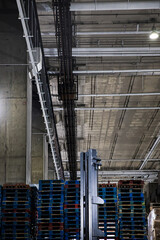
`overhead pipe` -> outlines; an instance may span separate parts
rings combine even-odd
[[[145,160],[143,159],[101,159],[102,162],[109,162],[107,161],[111,162],[109,161],[114,162],[124,162],[122,161],[127,162],[141,162]],[[148,162],[159,162],[160,160],[160,159],[148,159]],[[63,164],[64,162],[66,163],[69,161],[66,159],[64,160],[63,158]],[[77,160],[77,162],[80,162],[80,160]]]
[[[110,171],[99,171],[98,174],[99,176],[103,176],[102,177],[106,175],[107,176],[125,176],[129,175],[135,177],[133,176],[138,176],[153,175],[157,176],[160,171],[160,170],[112,170]],[[65,176],[69,175],[69,172],[68,171],[64,171]],[[80,176],[80,171],[77,171],[77,175]]]
[[[159,10],[160,8],[160,2],[159,0],[145,1],[139,0],[135,1],[125,0],[127,1],[111,2],[103,2],[87,3],[79,2],[71,3],[70,11],[77,11],[81,12],[88,11],[123,11],[142,10]],[[41,3],[37,3],[37,7],[40,11],[44,11],[48,13],[53,12],[53,10],[50,5],[49,3],[45,2],[39,2]]]
[[[124,74],[128,73],[139,75],[159,75],[160,73],[160,69],[132,69],[128,70],[77,70],[73,71],[73,74],[78,75],[98,75],[113,74],[120,73]],[[47,71],[48,75],[58,75],[59,73],[59,71]]]
[[[84,107],[80,108],[75,108],[76,111],[91,111],[89,110],[98,111],[110,111],[117,110],[119,111],[124,110],[128,111],[126,110],[160,110],[160,107]],[[54,108],[54,111],[63,111],[63,108]]]
[[[141,0],[137,1],[131,1],[127,0],[129,1],[110,2],[93,2],[95,3],[87,2],[89,3],[76,2],[71,4],[70,11],[83,11],[81,12],[88,11],[124,11],[143,10],[159,10],[160,8],[160,0],[144,1]]]
[[[159,96],[160,94],[160,93],[128,93],[124,94],[119,93],[115,94],[78,94],[79,97],[119,97],[134,96]]]
[[[156,92],[158,93],[124,93],[126,94],[121,93],[107,94],[78,94],[79,97],[119,97],[134,96],[159,96],[160,94],[160,92]],[[53,97],[58,97],[58,94],[52,94]]]
[[[99,57],[112,56],[110,57],[117,56],[160,56],[160,47],[119,47],[115,47],[117,48],[111,47],[113,48],[72,48],[72,56],[75,57]],[[44,48],[45,56],[48,57],[58,57],[58,53],[56,48]]]
[[[101,36],[106,35],[104,36],[109,35],[148,35],[152,32],[150,31],[120,31],[102,32],[98,31],[100,32],[75,32],[75,35],[78,36],[88,36],[103,35]],[[55,32],[41,32],[41,35],[44,36],[55,36]],[[156,31],[159,33],[160,33],[160,31]]]

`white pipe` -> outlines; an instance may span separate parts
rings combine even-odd
[[[88,36],[103,35],[101,36],[106,35],[104,36],[109,35],[148,35],[152,32],[150,31],[115,31],[117,32],[113,31],[109,32],[110,31],[106,32],[102,32],[98,31],[100,32],[76,32],[75,35],[78,36]],[[41,35],[44,36],[55,36],[55,32],[41,32]],[[160,31],[156,31],[159,33],[160,33]]]
[[[124,94],[118,93],[120,94],[116,93],[118,94],[78,94],[79,97],[118,97],[133,96],[159,96],[160,94],[160,93],[128,93]]]
[[[132,107],[134,108],[130,107],[126,107],[128,108],[122,107],[84,107],[80,108],[75,108],[76,111],[91,111],[89,110],[98,111],[106,111],[121,110],[119,111],[124,110],[160,110],[160,107]],[[61,108],[54,108],[54,111],[62,111],[65,109]]]
[[[150,31],[121,31],[117,32],[119,31],[115,32],[116,31],[112,32],[76,32],[75,35],[78,36],[90,36],[94,35],[92,36],[99,35],[103,35],[101,36],[106,35],[148,35],[152,32]],[[159,33],[158,30],[157,32]]]
[[[100,74],[98,75],[104,74],[108,74],[123,73],[137,73],[135,74],[140,73],[156,73],[160,74],[160,69],[131,69],[129,70],[78,70],[73,71],[73,74],[83,75],[90,74]]]
[[[128,70],[77,70],[73,71],[73,74],[80,75],[97,75],[114,74],[118,73],[125,74],[129,74],[127,73],[134,75],[160,75],[160,69],[132,69]],[[48,74],[51,75],[58,75],[59,73],[59,71],[48,71]]]
[[[113,170],[111,171],[99,171],[98,175],[103,177],[103,176],[107,175],[112,176],[124,176],[128,175],[133,176],[138,176],[153,175],[157,176],[160,171],[160,170]],[[69,175],[69,172],[68,171],[64,171],[65,176]],[[80,176],[80,171],[77,171],[77,175]]]
[[[112,162],[141,162],[145,160],[143,159],[101,159],[102,162],[109,162],[107,161]],[[148,162],[159,162],[160,160],[160,159],[148,159]],[[63,163],[67,163],[68,161],[68,159],[66,159],[64,160],[63,158]],[[80,162],[80,160],[77,160],[77,162]]]
[[[129,1],[125,0],[127,1],[111,2],[113,1],[105,2],[100,2],[88,3],[76,2],[71,4],[70,11],[109,11],[124,11],[141,10],[159,10],[160,8],[160,1],[158,0],[146,1],[138,0],[140,1],[133,0],[135,1]]]
[[[114,47],[112,48],[72,48],[72,56],[75,57],[93,57],[112,56],[160,56],[160,47],[130,47],[122,48],[124,47],[118,48],[119,47],[115,48]],[[46,57],[58,57],[57,48],[44,48],[44,52]]]

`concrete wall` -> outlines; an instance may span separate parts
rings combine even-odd
[[[39,179],[48,179],[48,145],[45,127],[36,87],[34,82],[31,81],[28,76],[28,59],[25,39],[23,36],[23,32],[21,22],[18,18],[18,10],[15,0],[6,0],[4,1],[0,0],[0,81],[0,184],[9,183],[38,183]]]
[[[26,178],[26,117],[27,101],[26,82],[27,78],[26,53],[26,46],[24,38],[20,21],[18,19],[18,11],[16,14],[16,9],[13,9],[13,11],[6,9],[3,14],[1,10],[0,19],[0,184],[8,182],[12,183],[21,182],[25,182]]]

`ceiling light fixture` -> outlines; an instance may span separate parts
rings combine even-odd
[[[156,30],[155,26],[153,26],[152,30],[149,37],[150,37],[151,40],[155,40],[159,38],[159,34]]]

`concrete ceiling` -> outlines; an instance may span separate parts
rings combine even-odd
[[[143,93],[160,93],[160,38],[154,41],[149,39],[149,34],[154,24],[157,30],[160,30],[160,20],[159,9],[154,6],[153,9],[148,9],[150,2],[155,4],[159,1],[139,1],[145,3],[145,9],[139,6],[139,10],[126,10],[124,5],[123,11],[120,8],[123,2],[115,1],[110,1],[116,4],[116,10],[76,11],[72,11],[72,19],[74,34],[74,46],[73,52],[76,59],[76,71],[79,72],[78,77],[78,91],[80,95],[77,102],[77,162],[79,171],[79,166],[80,152],[93,148],[97,149],[98,155],[102,160],[101,176],[101,180],[124,178],[124,171],[117,172],[117,176],[113,176],[117,171],[124,170],[139,170],[144,160],[148,160],[141,170],[160,170],[160,144],[158,140],[155,146],[153,146],[160,132],[160,95],[143,95]],[[58,62],[55,54],[56,42],[54,20],[52,8],[52,1],[36,0],[44,50],[46,55],[46,62],[48,71],[58,71]],[[66,176],[68,176],[68,163],[66,149],[66,143],[64,131],[63,111],[57,109],[61,108],[61,104],[56,97],[52,97],[57,122],[57,126],[64,168]],[[57,94],[57,82],[56,77],[50,77],[50,85],[52,94]],[[75,3],[79,3],[82,8],[84,0],[75,1],[73,6],[80,7]],[[92,96],[99,94],[118,94],[115,96]],[[131,4],[128,9],[136,5],[136,1],[125,1]],[[137,96],[132,95],[122,96],[119,94],[129,94],[132,93],[141,93]],[[114,171],[112,176],[107,177],[106,171]],[[129,177],[135,177],[135,171],[133,171]],[[94,5],[95,1],[90,0],[89,2]],[[147,155],[150,150],[154,151]],[[140,172],[138,176],[144,175]],[[147,172],[144,178],[147,179]],[[96,1],[97,6],[100,1]]]

